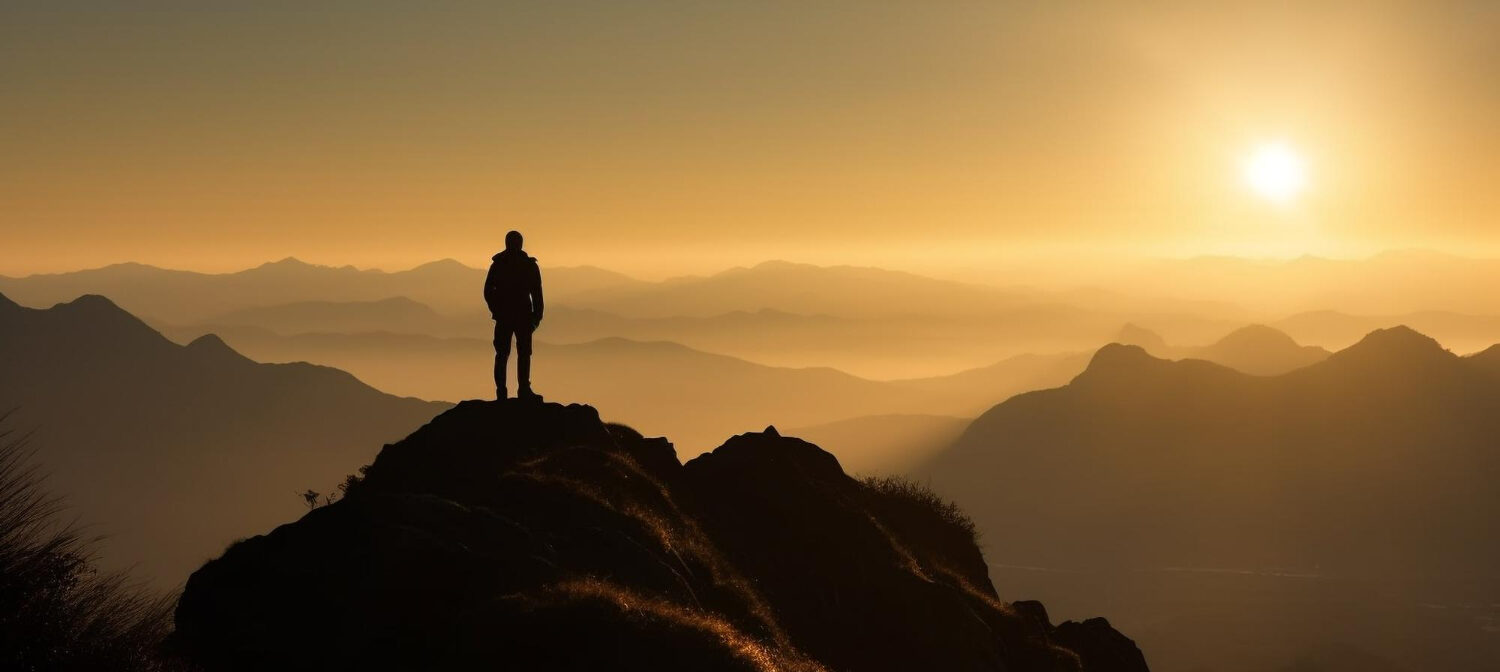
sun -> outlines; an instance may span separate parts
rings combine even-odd
[[[1283,142],[1265,143],[1257,148],[1245,159],[1243,170],[1245,182],[1253,191],[1262,197],[1277,204],[1289,204],[1305,189],[1307,181],[1306,162],[1290,145]]]

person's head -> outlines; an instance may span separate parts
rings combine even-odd
[[[523,238],[520,232],[512,230],[505,235],[505,246],[507,250],[513,250],[518,251],[522,249],[523,242]]]

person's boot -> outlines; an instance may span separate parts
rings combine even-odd
[[[532,391],[530,382],[531,364],[529,347],[524,351],[518,352],[517,367],[518,391],[517,399],[535,402],[541,401],[541,396]]]
[[[493,380],[496,386],[497,400],[502,401],[507,399],[508,391],[506,371],[506,362],[508,358],[508,352],[504,354],[497,352],[494,364],[494,375]]]

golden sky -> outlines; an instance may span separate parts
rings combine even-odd
[[[134,260],[182,269],[231,270],[290,255],[320,263],[399,268],[446,256],[481,266],[509,228],[520,228],[545,265],[592,263],[652,277],[774,258],[922,269],[1038,255],[1358,255],[1389,247],[1427,247],[1474,254],[1500,253],[1500,38],[1500,2],[1178,3],[887,1],[766,2],[614,1],[392,3],[375,1],[206,3],[11,1],[0,8],[0,272],[12,275]],[[1243,156],[1271,140],[1294,146],[1308,166],[1308,189],[1292,204],[1259,200],[1239,179]]]

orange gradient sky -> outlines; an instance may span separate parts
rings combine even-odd
[[[772,259],[870,264],[919,270],[1039,256],[1240,254],[1249,256],[1360,255],[1391,247],[1425,247],[1478,255],[1500,251],[1500,69],[1500,5],[1489,2],[1328,3],[700,2],[258,2],[227,10],[187,1],[122,3],[18,0],[0,11],[0,275],[65,270],[129,260],[181,268],[228,271],[291,255],[313,262],[397,268],[447,256],[480,266],[514,226],[546,265],[596,264],[650,277]],[[1308,165],[1309,187],[1282,206],[1256,197],[1239,176],[1245,155],[1277,140],[1296,148]]]

